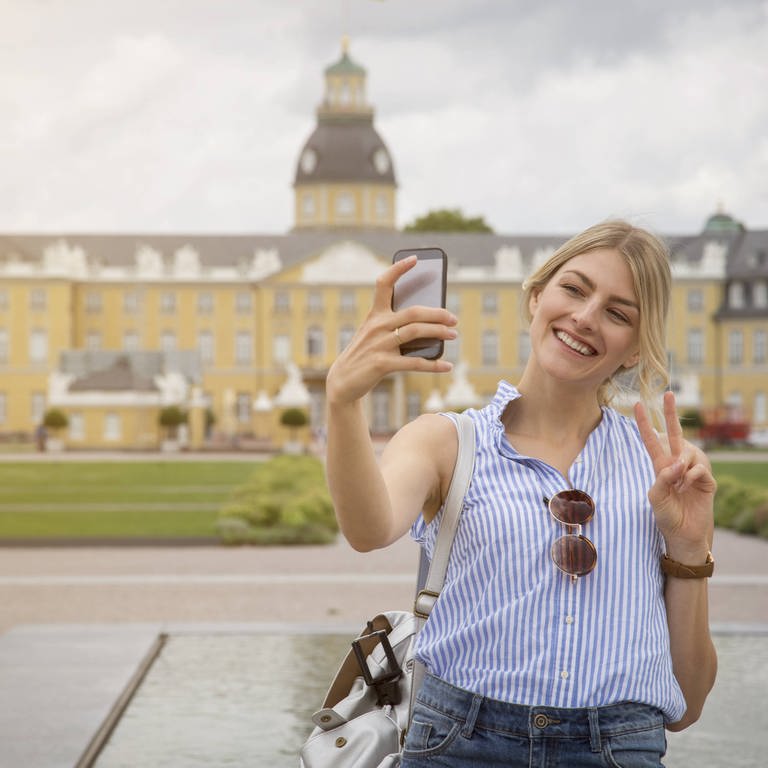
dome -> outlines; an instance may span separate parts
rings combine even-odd
[[[722,210],[718,210],[715,214],[711,215],[707,220],[704,227],[704,232],[740,232],[744,230],[744,225]]]
[[[321,120],[303,147],[298,160],[294,184],[337,182],[358,182],[396,184],[394,169],[390,153],[373,126],[372,119],[350,118],[346,119]]]

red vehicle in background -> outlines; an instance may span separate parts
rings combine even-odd
[[[699,431],[699,436],[704,446],[724,445],[731,446],[748,445],[751,427],[749,422],[743,418],[740,409],[733,407],[722,407],[703,413],[703,423]]]

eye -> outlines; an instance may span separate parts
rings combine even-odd
[[[631,324],[630,318],[622,312],[618,310],[614,309],[609,309],[608,314],[615,320],[622,323],[627,324]]]
[[[580,287],[576,286],[577,285],[567,283],[563,283],[561,286],[566,292],[572,295],[582,295],[583,293]]]

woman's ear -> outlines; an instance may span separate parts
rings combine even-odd
[[[623,364],[623,368],[627,369],[627,370],[632,368],[636,366],[639,362],[640,358],[640,352],[636,350]]]
[[[537,288],[533,288],[531,291],[529,300],[528,305],[529,314],[533,315],[538,305],[541,292],[541,289]]]

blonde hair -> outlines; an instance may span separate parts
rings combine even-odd
[[[668,248],[658,237],[623,220],[610,220],[591,227],[567,241],[523,284],[523,306],[529,322],[532,318],[529,307],[532,296],[540,291],[563,265],[576,256],[598,249],[608,248],[617,250],[624,258],[631,272],[636,296],[639,304],[639,360],[630,377],[623,365],[604,382],[598,391],[598,400],[601,405],[609,405],[619,394],[626,394],[636,388],[651,413],[658,416],[660,409],[658,402],[660,396],[669,383],[666,348],[666,327],[671,289],[671,277]],[[634,379],[637,385],[633,385],[627,379]]]

